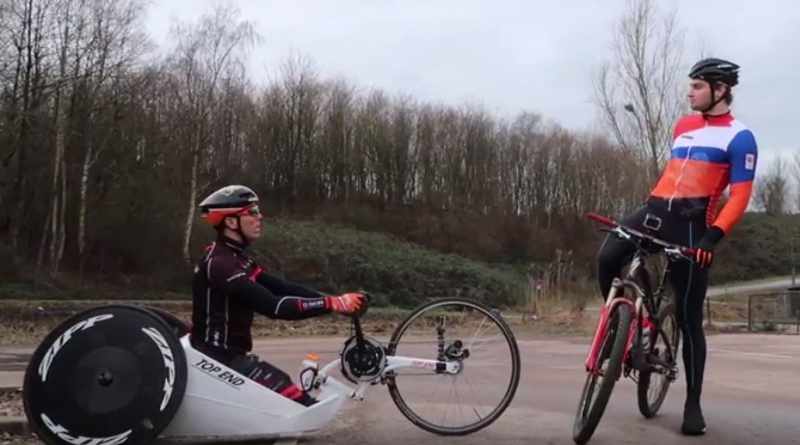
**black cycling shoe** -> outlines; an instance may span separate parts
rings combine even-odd
[[[698,403],[687,403],[685,406],[683,423],[681,429],[682,434],[692,436],[704,435],[706,431],[706,424],[702,414],[702,411]]]
[[[309,394],[304,392],[302,396],[298,399],[296,401],[301,404],[307,407],[311,406],[319,402],[318,401],[318,400],[313,397],[312,398]]]

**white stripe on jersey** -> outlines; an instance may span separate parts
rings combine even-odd
[[[748,129],[745,125],[734,119],[729,126],[708,125],[708,123],[703,127],[688,131],[680,135],[674,140],[673,149],[685,147],[689,146],[715,148],[726,151],[735,137],[742,131]]]
[[[223,345],[227,350],[228,346],[229,324],[229,299],[226,295],[225,300],[225,318],[224,325],[225,333],[223,343]]]
[[[209,341],[210,329],[211,307],[211,288],[209,285],[206,290],[206,332],[205,341],[207,342]],[[209,281],[210,267],[211,263],[213,260],[213,258],[210,258],[207,264],[207,275],[206,277]]]
[[[210,332],[211,304],[211,288],[209,284],[206,290],[206,323],[205,330],[206,328],[205,342],[209,342]],[[206,273],[206,278],[207,282],[210,282],[211,266],[213,259],[211,256],[214,251],[216,247],[216,242],[213,244],[206,257],[208,259]]]

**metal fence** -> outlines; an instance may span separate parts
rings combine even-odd
[[[757,329],[764,330],[774,329],[781,325],[787,325],[794,326],[795,333],[800,334],[800,290],[788,290],[786,291],[749,295],[748,299],[748,305],[747,309],[748,319],[748,331],[752,331]]]

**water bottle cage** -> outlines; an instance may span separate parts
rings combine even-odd
[[[319,385],[317,381],[318,370],[314,367],[307,367],[300,372],[299,380],[302,389],[306,392],[316,389]],[[311,374],[310,378],[306,378],[306,374],[310,372]]]

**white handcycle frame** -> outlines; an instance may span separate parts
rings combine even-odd
[[[405,368],[425,369],[444,374],[458,374],[462,365],[456,361],[442,361],[399,356],[386,356],[386,366],[379,375],[354,387],[332,376],[332,372],[340,369],[340,358],[323,366],[317,373],[311,386],[319,391],[315,396],[320,401],[308,408],[269,389],[211,358],[191,346],[188,333],[179,340],[186,354],[188,371],[185,394],[179,409],[167,428],[160,435],[160,440],[201,442],[206,441],[268,439],[296,437],[319,430],[334,419],[346,399],[365,400],[367,387],[381,381],[390,372]]]

